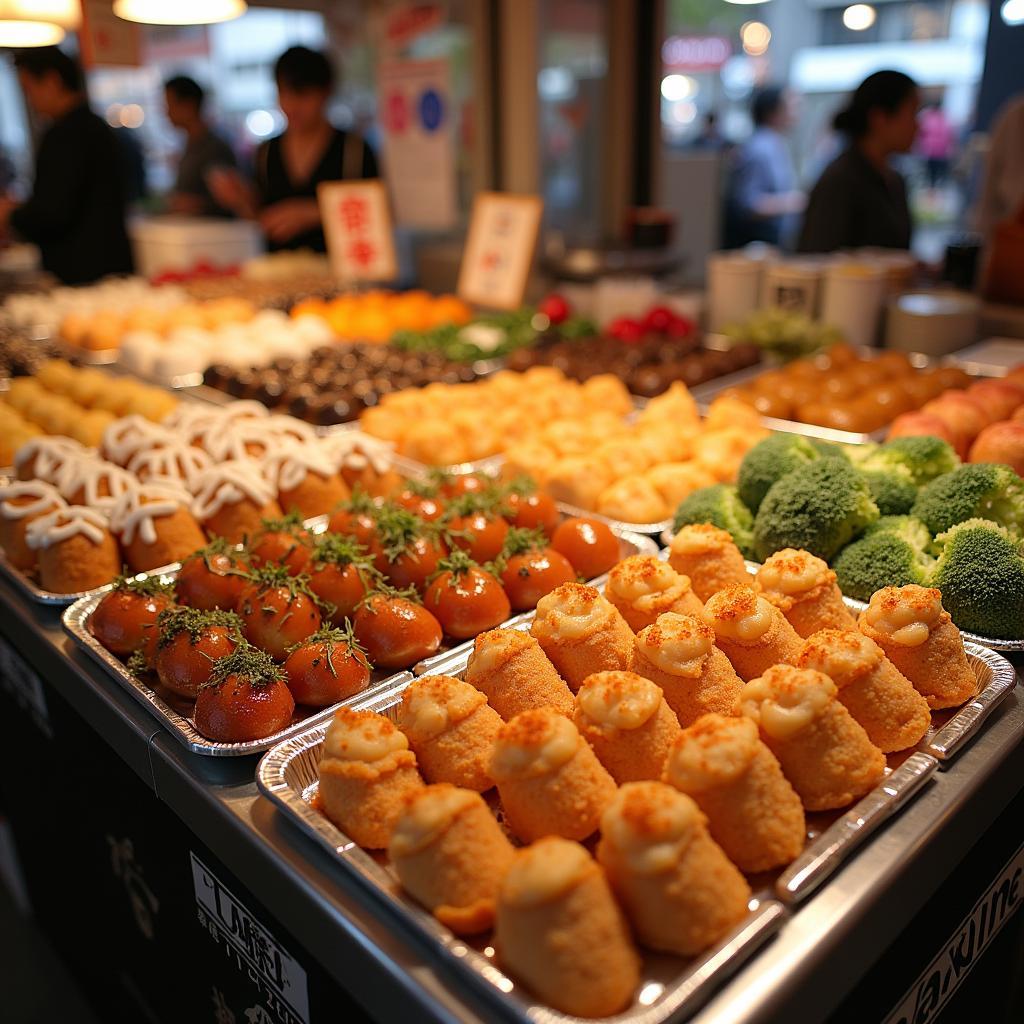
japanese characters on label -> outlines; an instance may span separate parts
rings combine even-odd
[[[380,181],[325,182],[319,186],[318,197],[332,270],[342,280],[348,282],[387,282],[398,276],[392,233],[392,226],[387,193]]]

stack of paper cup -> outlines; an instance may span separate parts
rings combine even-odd
[[[848,343],[857,346],[869,346],[875,344],[887,289],[887,272],[885,267],[862,262],[843,261],[831,265],[826,269],[821,318],[823,323],[839,329]]]
[[[818,314],[821,287],[825,266],[824,261],[810,260],[777,261],[769,265],[765,274],[760,305],[802,314],[813,319]]]
[[[711,254],[708,259],[708,331],[720,333],[727,325],[741,321],[758,309],[764,260],[737,251]]]

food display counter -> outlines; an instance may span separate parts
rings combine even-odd
[[[89,996],[106,1008],[108,1019],[248,1021],[374,1020],[463,1021],[496,1019],[494,1008],[444,965],[435,947],[406,930],[256,791],[256,758],[210,759],[190,754],[123,690],[73,647],[55,610],[29,606],[8,583],[0,581],[1,700],[8,729],[8,762],[0,789],[36,917]],[[963,1020],[956,1009],[974,978],[1012,966],[1005,940],[1020,924],[1021,810],[1024,805],[1024,704],[1018,687],[1001,703],[974,741],[934,775],[914,801],[783,922],[776,935],[689,1018],[703,1024],[757,1024],[770,1021],[923,1020]]]

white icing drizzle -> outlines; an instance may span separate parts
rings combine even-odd
[[[260,509],[275,498],[275,490],[265,477],[261,464],[252,459],[237,459],[212,466],[201,474],[197,483],[194,512],[201,522],[208,520],[226,505],[232,505],[248,499]]]
[[[119,535],[125,544],[131,543],[137,530],[142,543],[153,545],[157,538],[155,519],[172,515],[180,509],[190,507],[192,497],[183,489],[167,481],[157,483],[152,481],[145,484],[135,483],[117,499],[110,513],[111,528]]]
[[[349,468],[358,471],[370,467],[378,474],[382,474],[391,466],[394,447],[392,443],[377,439],[356,430],[337,431],[320,440],[319,444],[328,453],[336,468]]]
[[[0,516],[8,520],[17,520],[32,516],[36,516],[45,511],[66,507],[66,502],[55,487],[41,480],[16,481],[0,488]],[[23,504],[13,504],[11,499],[30,497],[36,500]]]
[[[46,515],[31,521],[26,528],[26,543],[32,550],[45,549],[77,535],[84,536],[95,545],[101,544],[107,531],[108,525],[105,516],[100,511],[79,505],[58,508]]]
[[[306,443],[290,442],[277,447],[264,459],[265,474],[269,480],[275,482],[280,491],[291,491],[301,485],[310,472],[325,479],[335,475],[336,467],[328,453],[315,443]]]
[[[173,442],[143,450],[137,451],[128,464],[128,470],[145,480],[153,479],[177,481],[184,484],[189,490],[194,492],[199,478],[204,470],[211,466],[211,459],[203,450],[183,441]]]
[[[56,483],[59,472],[72,457],[79,457],[90,451],[75,440],[61,436],[32,438],[19,448],[14,459],[16,469],[20,469],[25,463],[34,459],[34,477],[50,483]]]
[[[115,420],[105,429],[102,440],[102,450],[107,458],[121,465],[125,464],[140,450],[159,444],[166,444],[174,441],[174,435],[164,427],[136,414]]]
[[[57,485],[65,498],[72,499],[79,490],[83,491],[81,503],[94,508],[109,507],[136,482],[130,473],[111,462],[107,462],[98,458],[86,457],[70,460],[61,472]],[[108,494],[101,495],[99,489],[101,481],[106,481]]]

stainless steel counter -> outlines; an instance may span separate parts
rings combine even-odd
[[[427,944],[402,930],[383,908],[367,900],[326,854],[288,825],[255,789],[255,758],[226,762],[190,754],[160,728],[132,698],[77,652],[60,630],[58,615],[25,604],[9,586],[0,582],[0,632],[39,674],[144,782],[194,836],[207,846],[282,926],[298,938],[324,971],[379,1020],[477,1021],[486,1019],[475,995],[442,967]],[[995,713],[980,736],[928,784],[924,791],[832,880],[794,912],[773,941],[692,1019],[700,1024],[763,1024],[775,1020],[824,1021],[956,868],[959,861],[1024,786],[1024,700],[1019,686]]]

